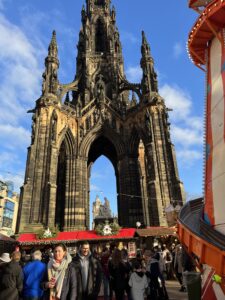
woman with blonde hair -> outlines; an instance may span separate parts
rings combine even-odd
[[[47,267],[47,273],[44,281],[42,284],[43,288],[45,291],[44,299],[53,300],[76,300],[77,292],[77,284],[75,268],[74,268],[70,254],[68,253],[65,245],[61,243],[56,245],[53,252],[53,256],[50,260]]]

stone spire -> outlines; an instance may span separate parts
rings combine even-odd
[[[55,29],[52,34],[52,38],[48,48],[48,55],[45,60],[45,71],[42,76],[43,77],[42,90],[42,94],[45,95],[50,94],[55,95],[57,94],[58,84],[59,84],[58,79],[58,71],[59,65],[58,54],[58,50],[56,38],[56,34]]]
[[[53,57],[57,59],[58,54],[58,50],[56,38],[56,31],[54,30],[52,34],[52,38],[50,44],[48,48],[48,56],[49,56]]]
[[[82,23],[82,27],[79,34],[76,74],[75,78],[79,80],[79,84],[78,91],[74,92],[72,102],[75,106],[78,102],[78,98],[81,100],[82,108],[95,98],[98,97],[97,92],[97,87],[99,83],[99,78],[101,78],[102,84],[107,92],[106,94],[104,89],[101,94],[112,100],[116,100],[119,81],[121,77],[125,77],[124,72],[124,66],[119,32],[116,26],[116,15],[115,8],[111,7],[111,0],[86,0],[86,8],[83,6],[81,13]]]
[[[145,34],[145,33],[146,32],[142,31],[142,46],[141,48],[142,56],[151,57],[150,47],[148,42],[147,41]]]
[[[143,93],[145,99],[149,99],[150,97],[150,93],[153,92],[158,92],[158,88],[157,75],[154,69],[154,61],[151,55],[150,47],[145,35],[144,31],[142,31],[142,42],[141,51],[142,55],[141,62],[141,67],[143,71],[143,75],[141,84]]]

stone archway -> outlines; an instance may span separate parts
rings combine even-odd
[[[90,142],[86,149],[87,173],[85,190],[89,191],[90,183],[89,184],[90,176],[90,170],[91,164],[95,162],[96,159],[102,155],[106,156],[111,162],[115,170],[117,194],[118,194],[117,200],[119,224],[124,227],[134,227],[137,221],[144,223],[143,214],[142,193],[140,168],[138,158],[138,151],[131,152],[127,149],[130,145],[124,145],[120,140],[119,136],[105,134],[103,132],[96,134],[95,138],[92,137],[89,141]],[[89,214],[88,217],[90,201],[88,192],[88,198],[86,202],[86,215],[89,223]],[[109,133],[109,129],[107,129],[107,133]]]
[[[93,166],[98,159],[102,156],[104,156],[109,162],[113,170],[111,170],[115,177],[113,188],[116,192],[116,196],[115,194],[113,199],[112,197],[110,200],[115,203],[116,201],[116,206],[118,206],[118,196],[117,196],[119,192],[118,178],[117,161],[118,159],[116,150],[113,144],[109,139],[104,136],[100,136],[93,142],[89,150],[87,165],[88,175],[89,195],[88,199],[89,203],[88,205],[89,209],[89,211],[91,211],[91,207],[90,203],[92,190],[91,189],[91,183],[90,185],[91,179]],[[117,213],[118,215],[118,211],[117,209]],[[104,189],[101,190],[104,191]]]

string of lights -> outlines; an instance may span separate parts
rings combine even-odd
[[[12,175],[24,176],[24,174],[21,174],[9,171],[1,170],[0,168],[0,173],[6,173]]]

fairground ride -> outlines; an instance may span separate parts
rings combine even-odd
[[[202,299],[212,300],[217,299],[221,300],[225,299],[225,0],[189,0],[189,7],[193,9],[199,14],[197,20],[191,30],[188,40],[188,49],[190,57],[194,64],[206,73],[205,127],[205,154],[204,195],[203,199],[198,199],[187,203],[181,210],[178,223],[178,232],[181,242],[187,250],[196,260],[202,273]]]

